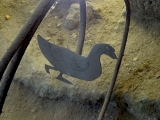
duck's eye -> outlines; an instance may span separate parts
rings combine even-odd
[[[109,49],[110,48],[106,47],[107,51],[109,51]]]

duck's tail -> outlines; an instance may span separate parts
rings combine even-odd
[[[37,37],[39,46],[41,50],[41,51],[47,60],[51,63],[52,63],[52,58],[53,60],[52,56],[51,47],[51,43],[50,43],[39,35]]]

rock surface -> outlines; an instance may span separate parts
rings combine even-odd
[[[159,8],[160,4],[160,0],[130,0],[133,14],[134,15],[138,18],[141,19],[156,19],[160,20],[160,10]]]
[[[79,3],[74,3],[69,7],[71,8],[67,11],[69,12],[64,23],[64,27],[69,30],[72,30],[78,27],[79,23],[79,17],[80,13],[79,8]],[[93,8],[89,2],[87,2],[86,5],[86,9],[87,15],[86,13],[87,17],[87,22],[88,22],[92,19],[94,18],[94,12]]]
[[[45,18],[36,33],[27,49],[27,50],[16,73],[14,80],[24,84],[23,88],[28,88],[28,91],[24,90],[23,96],[17,92],[22,92],[22,89],[16,86],[11,89],[8,95],[9,100],[5,102],[7,106],[3,114],[3,118],[0,118],[0,120],[28,120],[28,117],[34,117],[30,119],[41,119],[42,114],[44,118],[47,113],[49,119],[53,120],[50,115],[54,115],[56,120],[69,120],[66,118],[72,118],[71,120],[82,120],[96,119],[98,116],[91,117],[90,113],[94,113],[88,109],[89,118],[82,112],[82,118],[78,112],[85,110],[81,108],[77,111],[75,111],[75,105],[67,105],[66,100],[67,100],[89,105],[92,107],[96,104],[102,104],[113,73],[113,71],[116,61],[111,60],[106,56],[102,56],[101,59],[103,69],[102,75],[94,81],[88,82],[72,78],[68,76],[63,76],[73,83],[73,85],[69,85],[55,79],[59,73],[56,71],[50,71],[50,74],[45,72],[44,65],[48,63],[40,51],[37,41],[37,34],[41,35],[49,41],[53,43],[67,48],[73,51],[76,49],[76,39],[72,33],[77,33],[78,29],[71,31],[67,30],[61,25],[57,28],[58,23],[63,23],[66,17],[68,9],[60,9],[61,11],[55,11],[50,14],[50,16]],[[159,39],[160,33],[160,23],[154,20],[145,22],[136,21],[132,19],[126,48],[117,81],[112,102],[118,105],[120,108],[134,116],[134,120],[156,120],[160,119],[159,113],[160,109],[160,92],[159,94],[160,86],[160,58],[159,60],[160,43]],[[121,43],[125,20],[121,14],[122,9],[124,4],[122,0],[104,0],[104,2],[100,2],[99,0],[93,0],[92,3],[94,9],[98,11],[102,19],[98,19],[94,22],[89,22],[86,33],[86,42],[83,49],[83,55],[87,57],[89,49],[97,43],[107,43],[112,45],[115,48],[117,56],[119,52],[119,48]],[[30,15],[29,11],[34,9],[38,1],[39,0],[16,0],[0,0],[0,7],[4,11],[0,13],[0,42],[4,44],[0,44],[0,58],[1,58],[16,36]],[[38,104],[37,110],[37,112],[33,112],[37,109],[31,106],[35,105],[40,98],[39,97],[34,101],[32,101],[33,95],[28,94],[31,88],[37,95],[46,98],[50,98],[59,101],[64,100],[63,104],[59,103],[55,103],[52,107],[53,109],[47,107],[44,109],[42,108],[46,105],[50,106],[50,104]],[[122,112],[119,120],[132,120]],[[12,15],[12,19],[8,20],[4,20],[6,14]],[[113,120],[114,115],[108,120]],[[50,110],[52,114],[48,114],[48,110]],[[65,108],[65,110],[63,106],[69,106]],[[144,18],[143,13],[141,18]],[[74,113],[75,117],[73,118],[72,117]],[[15,85],[18,82],[14,82]],[[78,107],[81,104],[77,104]],[[41,112],[38,111],[41,108]],[[34,114],[30,114],[32,111]],[[25,119],[25,116],[29,116]],[[106,117],[107,120],[110,117]]]

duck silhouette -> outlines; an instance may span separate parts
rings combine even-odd
[[[111,46],[107,44],[98,44],[94,45],[89,54],[87,57],[82,56],[73,52],[66,48],[61,47],[53,44],[44,39],[39,35],[37,37],[39,46],[41,50],[41,51],[45,57],[54,67],[47,65],[45,65],[45,68],[48,73],[49,73],[49,69],[52,69],[60,72],[60,73],[57,78],[58,79],[60,80],[65,79],[61,76],[64,74],[65,74],[72,77],[88,81],[94,80],[100,76],[102,72],[100,60],[100,56],[103,54],[105,54],[112,58],[113,59],[117,59],[114,48]]]

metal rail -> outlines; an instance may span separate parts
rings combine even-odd
[[[0,113],[1,115],[2,111],[5,100],[6,97],[12,81],[17,69],[22,58],[25,52],[25,51],[29,44],[35,32],[46,14],[52,5],[56,0],[41,0],[34,12],[24,26],[20,32],[17,36],[13,43],[12,43],[10,47],[0,62],[0,79],[1,79],[6,68],[9,62],[10,62],[10,64],[1,82],[0,91]],[[11,59],[11,63],[10,61]]]
[[[84,0],[79,0],[80,6],[80,15],[79,30],[79,35],[77,45],[76,53],[80,55],[82,54],[82,51],[84,43],[85,37],[86,23],[86,1]]]
[[[129,30],[130,22],[130,4],[129,0],[124,0],[126,7],[126,20],[124,32],[121,46],[119,55],[116,66],[115,67],[114,73],[112,78],[111,83],[107,92],[107,94],[105,98],[105,100],[102,107],[101,111],[99,115],[98,120],[102,120],[105,114],[105,110],[106,111],[111,97],[116,81],[120,67],[121,63],[124,53],[127,40]]]

